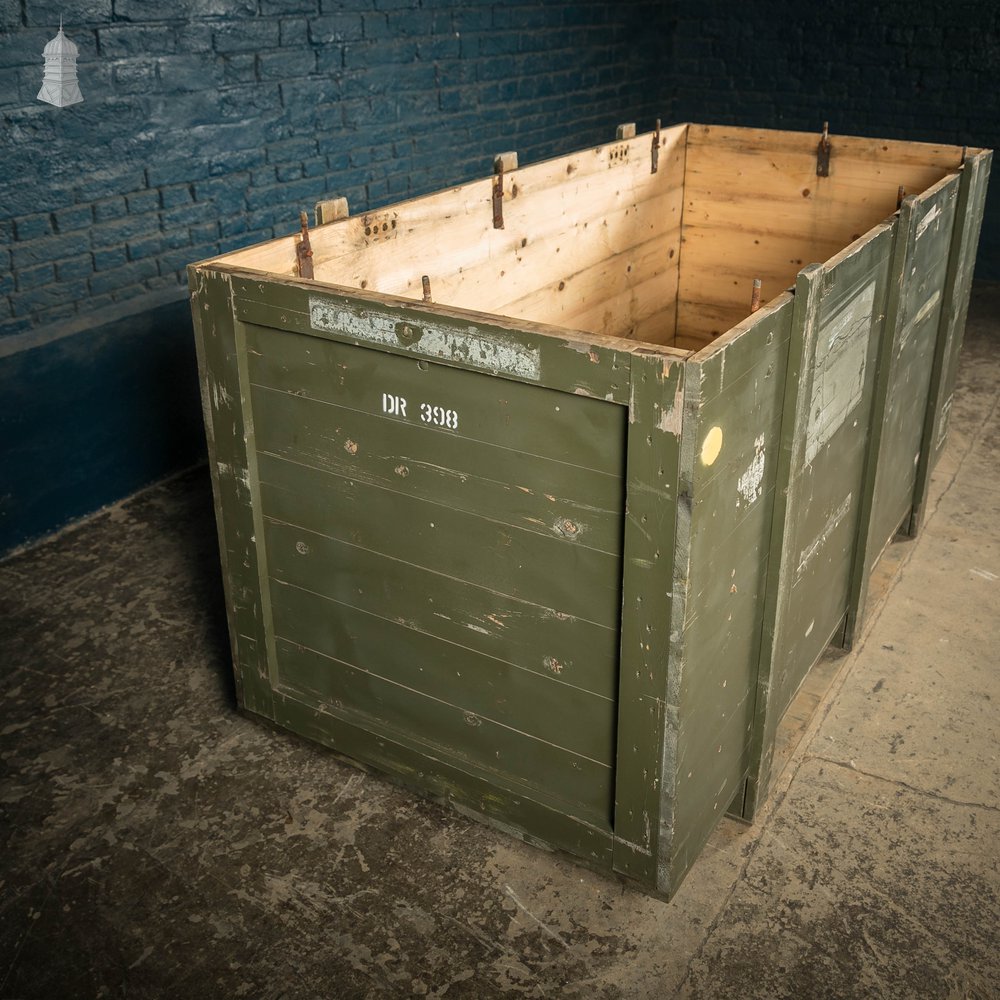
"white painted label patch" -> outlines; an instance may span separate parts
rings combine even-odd
[[[816,350],[812,405],[807,429],[805,463],[810,463],[861,401],[864,391],[866,360],[872,323],[876,282],[872,281],[842,307],[820,330]]]
[[[818,554],[840,523],[844,520],[851,508],[853,497],[853,493],[848,493],[840,505],[831,515],[821,531],[807,547],[801,552],[796,573],[796,580],[800,577],[814,557]]]
[[[755,453],[751,463],[740,477],[737,484],[737,509],[744,503],[748,506],[752,505],[762,494],[762,483],[765,466],[765,455],[764,438],[762,434],[754,442]]]
[[[358,313],[316,296],[310,296],[310,321],[314,329],[335,333],[363,342],[406,350],[423,356],[461,363],[493,373],[511,375],[537,382],[541,377],[539,351],[495,335],[483,333],[471,325],[461,332],[438,328],[425,323],[422,327],[404,320],[393,314],[370,308]]]

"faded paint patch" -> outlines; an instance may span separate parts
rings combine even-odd
[[[800,577],[813,559],[826,543],[837,527],[847,515],[851,508],[854,493],[848,493],[842,502],[830,517],[820,532],[810,544],[800,554],[798,566],[796,572],[796,578]]]
[[[507,374],[538,382],[542,376],[539,349],[529,348],[508,339],[485,333],[471,325],[463,332],[440,328],[427,323],[420,327],[401,320],[398,315],[373,309],[367,309],[358,313],[316,296],[310,296],[310,321],[314,329],[345,335],[362,342],[411,351],[416,354],[460,363],[496,374]]]
[[[701,460],[704,465],[711,466],[716,460],[721,451],[723,440],[723,433],[721,427],[717,426],[713,426],[708,432],[704,438],[701,450]]]
[[[677,436],[681,434],[683,407],[683,389],[679,379],[674,396],[669,406],[662,410],[658,423],[658,428],[662,431]],[[669,365],[665,364],[665,370],[669,371]]]
[[[814,382],[806,441],[805,464],[810,463],[861,401],[863,394],[867,353],[872,323],[876,283],[872,281],[843,306],[820,330],[816,349]]]
[[[754,444],[755,452],[751,463],[740,477],[737,483],[737,489],[738,495],[736,503],[738,509],[743,502],[748,506],[752,505],[762,494],[762,483],[765,467],[765,457],[764,436],[760,435],[755,440]]]
[[[942,213],[940,205],[935,203],[931,209],[917,225],[915,239],[920,240],[930,226],[940,217]]]

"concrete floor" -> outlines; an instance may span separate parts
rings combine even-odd
[[[340,762],[322,750],[243,718],[235,712],[207,476],[203,469],[172,481],[0,565],[0,754],[0,997],[376,998],[401,996],[496,997],[995,997],[1000,995],[1000,531],[1000,285],[976,290],[947,451],[936,474],[930,515],[920,539],[890,547],[861,648],[823,663],[781,736],[785,766],[765,815],[750,829],[724,820],[673,902],[665,904],[489,829]]]

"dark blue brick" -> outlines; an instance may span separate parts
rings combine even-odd
[[[224,82],[224,57],[208,53],[203,54],[174,55],[158,58],[156,65],[158,78],[162,88],[175,92],[201,91],[208,87],[217,86]]]
[[[285,48],[305,46],[309,44],[309,22],[304,18],[296,18],[292,19],[283,19],[280,23],[279,39],[281,47]]]
[[[102,58],[125,58],[135,56],[147,57],[162,54],[172,53],[176,50],[178,35],[176,27],[165,25],[123,25],[97,29],[98,51]]]
[[[27,25],[34,26],[57,27],[61,18],[65,19],[67,36],[79,44],[79,30],[75,30],[69,26],[87,23],[110,21],[112,16],[112,0],[33,0],[23,8],[27,16]]]
[[[276,171],[278,181],[283,182],[300,179],[303,175],[303,170],[301,164],[289,164],[291,165],[279,166]]]
[[[0,326],[0,331],[5,336],[11,336],[29,331],[35,325],[32,317],[22,317],[3,322]]]
[[[267,151],[267,158],[269,163],[279,163],[291,160],[300,160],[313,155],[317,152],[317,143],[315,138],[311,136],[303,136],[269,144]]]
[[[283,49],[275,51],[262,53],[258,56],[258,73],[261,80],[280,80],[308,76],[316,71],[316,55],[310,48],[303,46],[299,48],[288,50]]]
[[[127,216],[122,219],[94,226],[90,231],[91,243],[95,248],[122,246],[130,240],[138,236],[145,236],[158,229],[158,219],[156,214],[137,216]]]
[[[217,156],[211,161],[210,170],[210,176],[215,177],[259,166],[265,162],[266,154],[262,148],[252,148],[254,149],[236,150]]]
[[[16,239],[20,241],[32,240],[52,233],[51,216],[47,213],[40,213],[13,220]]]
[[[190,227],[189,231],[192,244],[204,244],[216,240],[218,236],[219,225],[215,220],[210,222]]]
[[[209,164],[204,161],[198,161],[179,159],[165,159],[146,168],[150,188],[180,183],[188,183],[207,178],[209,174]]]
[[[263,15],[300,14],[314,14],[318,12],[319,6],[318,0],[261,0],[260,10]]]
[[[275,47],[279,44],[279,21],[260,17],[251,17],[228,23],[222,23],[214,29],[213,42],[215,50],[220,53],[237,52],[253,52],[258,53],[262,50]]]
[[[74,188],[75,200],[80,203],[105,197],[110,193],[133,190],[145,187],[145,179],[142,169],[128,164],[120,166],[104,166],[89,171],[82,176]]]
[[[167,231],[163,234],[162,239],[164,249],[174,249],[185,246],[190,245],[190,237],[187,227]]]
[[[162,225],[165,230],[177,226],[184,226],[199,222],[203,222],[214,214],[213,206],[206,203],[192,203],[161,212]]]
[[[56,274],[60,281],[87,277],[95,270],[91,254],[87,253],[58,263],[56,267]]]
[[[59,233],[65,233],[87,227],[93,222],[93,212],[90,204],[74,205],[54,212],[54,218],[56,229]]]
[[[193,200],[192,189],[190,185],[186,184],[180,184],[182,185],[170,186],[160,188],[160,198],[163,209],[170,209],[180,205],[190,204]]]
[[[163,239],[159,233],[129,241],[127,245],[128,260],[138,260],[159,254],[163,247]]]
[[[22,267],[15,276],[18,289],[39,288],[43,285],[47,285],[55,281],[56,271],[52,264],[40,264],[35,267]]]
[[[132,262],[114,269],[100,272],[91,277],[89,283],[91,293],[97,295],[126,287],[158,273],[156,262],[150,258]]]
[[[98,249],[93,252],[94,271],[103,271],[115,268],[126,263],[127,259],[126,247],[122,245]]]
[[[255,54],[249,53],[235,53],[218,57],[222,60],[223,72],[223,79],[226,84],[248,83],[257,81],[257,58]]]
[[[13,274],[8,271],[0,272],[0,295],[8,295],[15,289],[15,282]]]
[[[309,38],[312,43],[318,45],[361,40],[364,36],[362,16],[358,13],[343,13],[311,19],[309,23]]]
[[[231,215],[244,210],[245,204],[244,194],[249,182],[249,174],[241,173],[210,181],[198,183],[195,187],[196,198],[200,202],[211,202],[216,212],[221,215]]]
[[[117,92],[146,92],[157,83],[157,62],[150,60],[129,60],[116,63],[112,68],[112,78]]]
[[[159,192],[154,189],[147,189],[126,195],[126,199],[128,210],[130,214],[142,214],[157,211],[160,206],[160,199]]]
[[[14,315],[25,316],[42,310],[64,305],[86,297],[88,293],[87,280],[78,280],[57,283],[15,293],[12,297]]]
[[[14,270],[19,270],[39,264],[65,259],[89,250],[89,240],[86,230],[78,232],[49,237],[24,243],[15,243],[11,249]]]
[[[97,222],[101,222],[119,218],[127,214],[127,206],[124,198],[120,196],[96,201],[93,204],[94,217]]]

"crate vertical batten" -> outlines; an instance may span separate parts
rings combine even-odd
[[[864,585],[889,521],[919,509],[946,424],[989,165],[989,152],[907,143],[829,136],[827,175],[817,175],[815,135],[683,124],[527,166],[441,192],[310,229],[314,280],[298,277],[294,235],[191,266],[189,273],[233,660],[241,707],[488,822],[670,897],[723,813],[751,818],[767,796],[776,724],[828,640],[848,641],[864,609]],[[890,476],[901,434],[918,458]],[[760,284],[764,304],[750,316],[751,288]],[[892,381],[900,364],[909,366],[905,386]],[[897,213],[897,188],[912,192]]]

